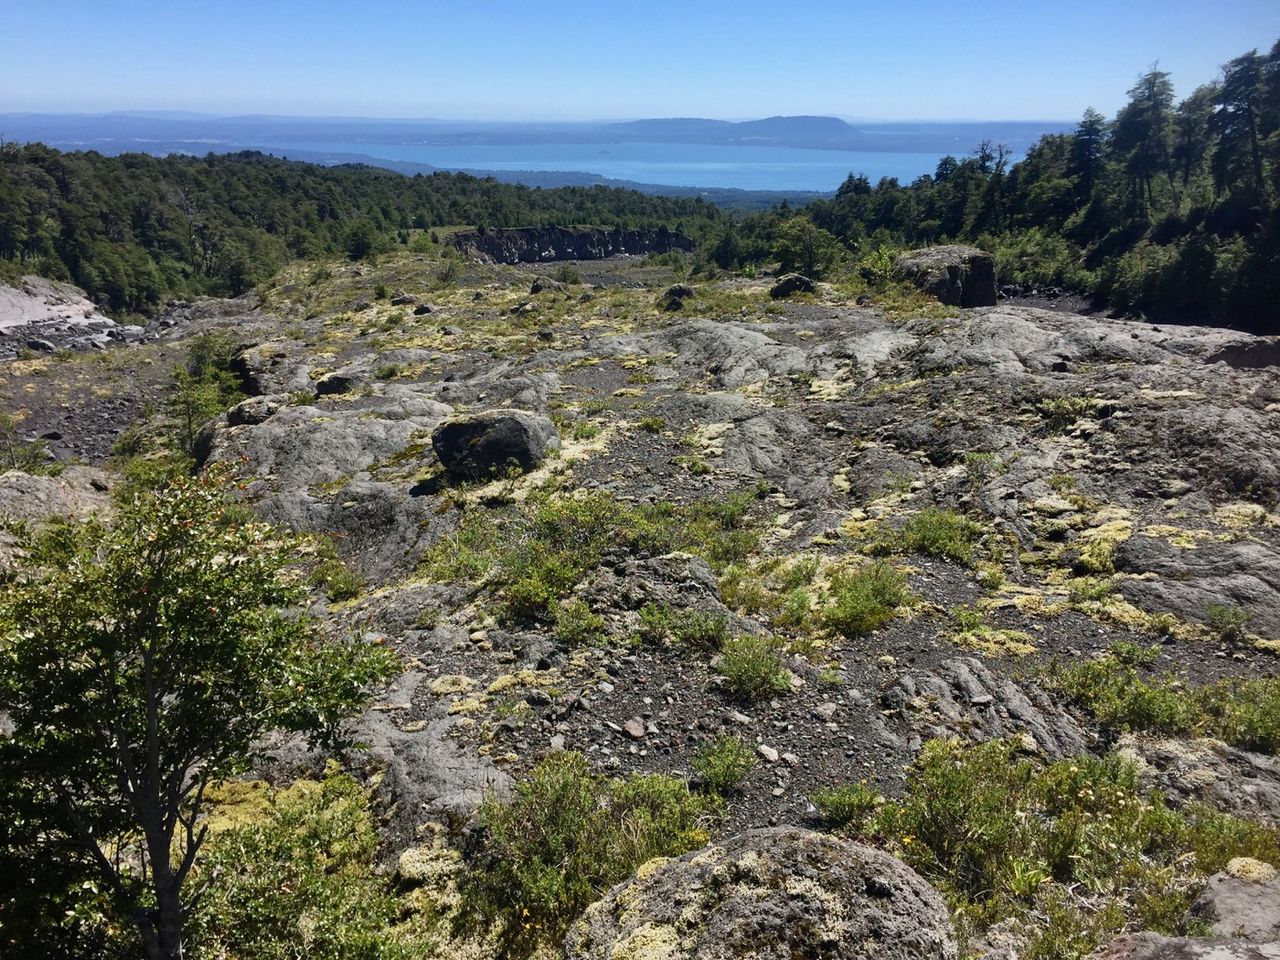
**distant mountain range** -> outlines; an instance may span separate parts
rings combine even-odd
[[[110,152],[150,150],[156,141],[187,144],[186,149],[238,149],[265,143],[330,141],[349,143],[435,145],[498,145],[638,142],[791,147],[795,148],[934,153],[966,153],[983,140],[1004,143],[1020,154],[1043,134],[1071,129],[1073,123],[980,121],[950,122],[869,122],[855,125],[831,116],[786,116],[744,121],[728,121],[698,118],[675,118],[593,123],[482,123],[433,120],[405,120],[255,116],[221,116],[173,113],[27,114],[0,114],[0,135],[12,140],[39,140],[61,148],[90,148]]]
[[[1074,124],[1049,122],[881,122],[852,124],[838,118],[821,116],[782,116],[741,122],[688,117],[589,123],[491,123],[338,117],[222,116],[177,112],[125,112],[105,114],[0,113],[0,140],[40,142],[62,150],[92,150],[111,155],[125,152],[203,154],[254,150],[320,164],[362,163],[411,175],[449,169],[536,187],[605,185],[664,195],[699,196],[727,207],[746,210],[770,207],[784,200],[801,204],[832,193],[836,183],[824,192],[808,189],[739,189],[727,186],[675,186],[613,178],[589,171],[567,159],[564,169],[481,169],[465,165],[440,167],[422,161],[437,147],[512,147],[518,164],[529,160],[518,153],[521,146],[649,144],[687,144],[712,147],[762,147],[900,154],[965,155],[984,140],[1005,144],[1019,157],[1045,133],[1071,129]]]

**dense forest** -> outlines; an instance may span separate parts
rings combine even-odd
[[[363,166],[324,167],[248,153],[199,157],[61,153],[41,145],[0,144],[0,277],[32,272],[76,282],[111,311],[141,313],[171,294],[240,294],[293,258],[363,255],[422,240],[412,231],[460,223],[494,227],[584,224],[675,227],[701,240],[699,260],[705,269],[773,265],[820,274],[843,268],[881,269],[896,247],[965,240],[996,252],[1002,281],[1032,287],[1052,286],[1082,293],[1116,310],[1166,321],[1213,322],[1266,331],[1280,330],[1280,41],[1266,54],[1251,51],[1225,65],[1221,77],[1175,103],[1170,75],[1154,66],[1136,80],[1126,104],[1111,121],[1089,108],[1073,133],[1046,135],[1016,164],[1004,146],[984,142],[969,157],[943,157],[934,172],[908,185],[851,174],[832,199],[735,219],[703,200],[654,196],[603,187],[537,189],[446,173],[411,177]]]
[[[799,212],[778,209],[723,228],[708,253],[722,267],[780,259],[822,271],[844,255],[864,255],[887,246],[967,240],[997,253],[1002,282],[1038,286],[1050,285],[1085,293],[1117,310],[1171,321],[1216,322],[1278,333],[1280,324],[1280,41],[1266,54],[1252,51],[1225,64],[1221,76],[1175,104],[1170,74],[1152,66],[1128,92],[1128,102],[1111,121],[1088,109],[1073,133],[1044,136],[1016,165],[1002,146],[985,143],[967,158],[943,157],[934,173],[905,186],[890,178],[873,185],[864,177],[850,175],[832,200],[816,202]]]
[[[241,294],[291,259],[367,253],[411,242],[412,230],[460,224],[496,227],[588,224],[629,227],[667,225],[697,236],[722,215],[718,208],[699,199],[672,198],[601,187],[538,189],[447,173],[410,177],[365,165],[328,167],[277,159],[257,153],[193,157],[136,154],[108,157],[93,152],[63,153],[39,144],[22,145],[0,145],[0,274],[34,273],[74,282],[112,311],[141,313],[170,295]]]

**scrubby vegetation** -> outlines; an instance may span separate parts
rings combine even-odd
[[[505,622],[554,620],[558,604],[609,551],[655,555],[683,549],[704,557],[715,569],[748,556],[760,536],[749,514],[755,495],[746,492],[719,500],[682,505],[667,501],[640,505],[622,503],[602,492],[573,496],[543,491],[531,497],[513,516],[478,510],[466,510],[454,535],[443,538],[424,559],[423,568],[430,575],[440,580],[485,579],[500,594],[499,618]]]
[[[691,792],[684,781],[660,775],[635,775],[618,781],[592,773],[580,753],[563,753],[544,760],[517,788],[510,802],[489,798],[477,814],[485,829],[483,845],[461,883],[462,905],[459,922],[464,929],[487,931],[500,941],[507,957],[525,957],[541,945],[557,946],[570,924],[607,888],[632,874],[636,868],[653,857],[677,855],[702,845],[708,840],[707,828],[720,810],[715,798]]]
[[[704,745],[695,758],[693,764],[693,769],[708,788],[721,795],[733,792],[757,764],[756,754],[741,738],[733,735],[721,735]]]
[[[1022,941],[1018,955],[1039,960],[1082,958],[1125,926],[1176,933],[1206,878],[1240,855],[1280,865],[1280,832],[1195,805],[1177,811],[1142,789],[1133,766],[1119,757],[1078,757],[1046,764],[1021,753],[1017,742],[993,741],[968,747],[957,741],[931,741],[910,770],[903,798],[887,801],[862,784],[822,791],[813,800],[828,823],[887,847],[937,885],[954,906],[962,933],[973,939],[997,923]]]
[[[1200,735],[1216,737],[1244,749],[1272,754],[1280,752],[1280,679],[1272,677],[1253,680],[1230,679],[1200,686],[1187,685],[1172,677],[1143,677],[1142,668],[1152,663],[1158,650],[1119,642],[1105,655],[1083,663],[1054,662],[1047,672],[1046,684],[1088,712],[1104,730],[1115,732],[1144,731],[1167,735]]]
[[[826,627],[849,639],[862,636],[882,626],[894,618],[907,596],[906,579],[887,562],[879,561],[851,571],[841,571],[832,578],[830,602],[822,612]]]

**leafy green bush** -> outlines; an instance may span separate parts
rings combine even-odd
[[[1237,606],[1217,604],[1209,604],[1205,611],[1210,625],[1222,643],[1241,643],[1245,638],[1245,630],[1252,616],[1250,611]]]
[[[722,735],[704,745],[695,758],[692,765],[695,771],[711,790],[722,796],[733,791],[758,763],[756,753],[739,737],[731,735]]]
[[[554,272],[553,279],[559,282],[570,285],[580,285],[583,281],[580,273],[571,263],[564,263]]]
[[[1228,679],[1198,687],[1187,687],[1175,678],[1142,679],[1138,667],[1150,662],[1153,653],[1129,644],[1117,644],[1105,655],[1084,663],[1054,661],[1047,670],[1044,683],[1090,713],[1106,731],[1147,731],[1169,735],[1194,734],[1214,736],[1244,749],[1273,754],[1280,752],[1280,678]]]
[[[980,525],[961,514],[954,511],[933,507],[929,507],[910,517],[903,529],[902,542],[906,550],[966,564],[972,561],[972,547],[981,531]]]
[[[884,802],[884,798],[876,791],[861,783],[819,789],[813,794],[812,800],[824,822],[831,827],[846,829],[855,834],[860,834],[869,822],[871,817]]]
[[[1047,398],[1039,402],[1036,407],[1037,411],[1045,420],[1048,428],[1051,432],[1060,433],[1070,428],[1080,419],[1089,416],[1098,410],[1101,402],[1095,398],[1086,396],[1062,396]]]
[[[676,609],[648,602],[639,611],[642,638],[651,641],[670,640],[678,644],[706,652],[716,652],[722,648],[728,637],[728,619],[723,615],[705,612],[690,608]]]
[[[823,611],[823,621],[828,628],[850,639],[862,636],[878,628],[893,619],[906,597],[906,579],[892,565],[884,561],[877,561],[850,572],[842,571],[832,579],[830,601]]]
[[[602,617],[594,613],[586,603],[578,598],[559,604],[555,610],[554,634],[556,639],[570,647],[578,647],[597,643],[604,638],[606,624]]]
[[[1124,927],[1176,932],[1207,877],[1238,855],[1280,864],[1280,832],[1194,805],[1176,812],[1141,789],[1134,766],[1119,757],[1075,757],[1046,765],[1022,755],[1017,741],[993,741],[976,745],[930,740],[909,772],[903,799],[879,804],[873,793],[861,787],[824,795],[833,820],[885,845],[936,885],[953,905],[962,934],[972,934],[997,923],[1028,936],[1025,955],[1051,960],[1077,960]]]
[[[311,583],[323,590],[330,601],[338,602],[354,599],[365,588],[365,579],[357,572],[352,570],[338,558],[334,557],[322,561],[315,567],[311,575]]]
[[[368,794],[350,777],[332,772],[320,783],[299,782],[286,791],[272,791],[265,816],[214,834],[207,857],[196,878],[206,889],[192,920],[192,946],[197,956],[289,960],[302,954],[317,960],[385,960],[431,955],[431,946],[413,937],[409,927],[396,924],[405,907],[386,878],[375,871],[374,857],[378,843],[377,824],[370,812]]]
[[[726,689],[733,698],[748,703],[789,692],[791,688],[790,676],[782,663],[781,646],[775,638],[749,635],[727,641],[716,669],[724,679]]]
[[[631,875],[639,865],[656,856],[674,856],[703,845],[708,839],[706,828],[721,809],[717,798],[691,793],[684,781],[661,775],[635,775],[620,781],[592,773],[582,755],[570,752],[553,755],[538,765],[507,802],[491,797],[482,804],[477,816],[484,827],[483,846],[460,881],[459,925],[463,931],[495,930],[507,956],[528,957],[541,945],[559,945],[571,923],[607,888]]]

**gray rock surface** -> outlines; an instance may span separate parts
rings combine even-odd
[[[1091,960],[1280,960],[1280,943],[1255,943],[1243,940],[1212,938],[1168,937],[1148,932],[1123,935],[1091,955]]]
[[[1248,858],[1237,858],[1229,862],[1226,871],[1213,875],[1192,907],[1192,916],[1211,924],[1210,933],[1216,937],[1237,937],[1256,942],[1280,942],[1280,875],[1271,865]]]
[[[994,259],[991,254],[974,247],[958,245],[950,245],[919,249],[902,253],[895,261],[894,268],[896,272],[945,304],[960,307],[974,307],[995,306],[997,298],[997,286]]]
[[[878,850],[792,827],[749,832],[673,860],[651,863],[591,907],[566,940],[567,960],[614,960],[621,957],[712,960],[793,960],[800,957],[852,960],[875,956],[879,960],[951,960],[958,955],[949,915],[939,895],[905,864]]]

